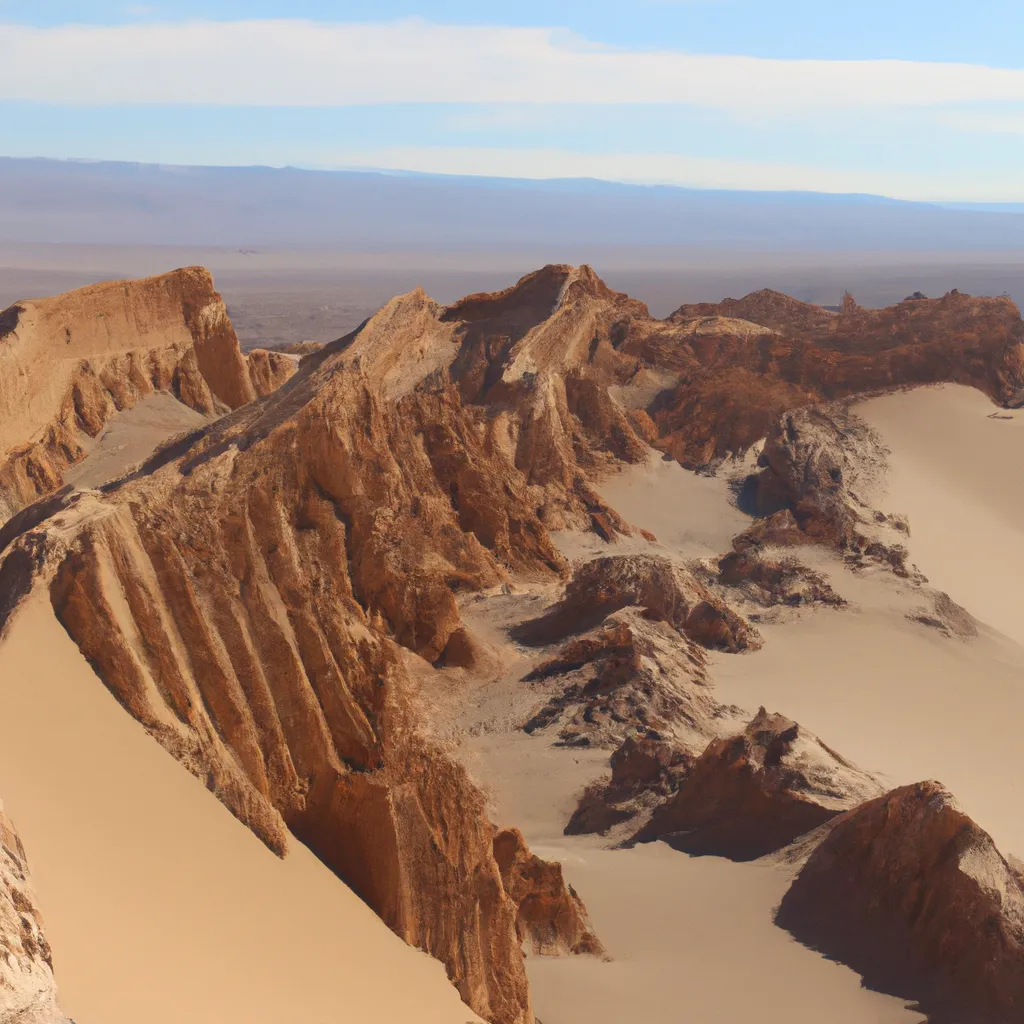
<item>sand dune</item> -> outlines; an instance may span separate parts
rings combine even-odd
[[[824,554],[809,548],[800,553],[831,573],[835,588],[855,604],[848,613],[816,613],[784,626],[765,626],[765,649],[747,658],[714,657],[714,674],[721,699],[750,707],[764,702],[792,716],[866,769],[883,772],[894,785],[936,778],[954,793],[965,809],[1008,853],[1024,854],[1024,822],[1019,814],[1024,766],[1020,737],[1024,706],[1024,412],[1012,413],[1012,419],[989,419],[996,408],[980,393],[954,385],[887,396],[861,404],[857,410],[880,432],[891,452],[881,507],[909,515],[911,559],[938,589],[945,591],[983,623],[980,637],[965,642],[906,619],[921,605],[921,595],[886,574],[855,576]]]
[[[116,704],[54,618],[45,597],[38,593],[19,614],[0,650],[0,793],[24,840],[55,957],[55,969],[65,1012],[80,1024],[232,1024],[371,1022],[383,1024],[465,1024],[479,1019],[460,1001],[439,963],[402,943],[356,896],[298,842],[281,862]]]
[[[896,999],[864,990],[856,973],[826,960],[795,942],[772,923],[773,910],[791,881],[790,869],[760,863],[738,864],[716,858],[691,858],[658,843],[627,850],[604,850],[596,837],[565,837],[561,834],[582,784],[604,771],[608,752],[555,750],[546,737],[518,735],[485,735],[469,741],[465,756],[474,773],[489,784],[496,819],[518,822],[537,853],[561,861],[567,878],[587,905],[594,926],[612,959],[606,962],[590,957],[527,959],[536,1014],[546,1024],[615,1024],[635,1020],[650,1024],[730,1024],[747,1019],[782,1024],[916,1024],[923,1018]]]
[[[859,405],[856,410],[881,433],[891,451],[885,508],[908,514],[912,531],[909,543],[911,558],[935,585],[991,626],[1024,644],[1024,410],[1009,412],[999,409],[978,391],[957,385],[944,385],[875,399]]]

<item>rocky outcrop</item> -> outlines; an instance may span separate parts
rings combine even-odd
[[[655,811],[650,820],[634,837],[642,843],[660,839],[677,849],[696,855],[715,855],[741,861],[752,860],[779,849],[837,815],[879,794],[882,790],[873,777],[855,767],[793,721],[761,709],[741,734],[712,741],[688,772],[675,793]]]
[[[276,350],[252,349],[245,355],[250,379],[255,397],[262,397],[276,390],[298,371],[298,359]]]
[[[927,782],[897,789],[846,814],[812,854],[780,904],[776,921],[801,941],[860,972],[869,986],[918,1002],[936,1024],[1008,1024],[1024,1018],[1024,891],[1020,876],[999,853],[990,837],[959,809],[950,794],[938,783]]]
[[[707,648],[734,651],[756,649],[760,642],[756,632],[705,587],[694,574],[669,558],[649,555],[631,555],[599,558],[583,564],[574,573],[561,600],[542,616],[524,623],[513,631],[514,637],[522,642],[538,645],[556,642],[567,636],[592,628],[612,613],[630,606],[641,608],[650,619],[664,622],[678,633]]]
[[[731,552],[719,560],[714,578],[719,583],[742,595],[745,600],[763,607],[785,606],[790,607],[816,606],[841,607],[847,603],[834,590],[823,575],[808,568],[793,558],[767,558],[753,547],[745,550]]]
[[[96,285],[53,298],[20,302],[0,315],[4,326],[0,344],[0,522],[8,520],[18,509],[61,487],[64,472],[87,455],[88,439],[96,437],[112,417],[155,390],[166,390],[195,411],[212,416],[250,401],[256,396],[237,339],[209,273],[201,268],[190,268],[144,280]]]
[[[709,690],[704,649],[664,622],[651,618],[638,608],[627,608],[609,616],[600,626],[566,643],[558,652],[524,677],[524,682],[554,689],[548,699],[523,726],[528,734],[557,727],[559,745],[616,747],[631,735],[650,738],[679,737],[679,741],[702,746],[715,731],[715,720],[721,709]]]
[[[519,938],[525,949],[534,955],[603,954],[603,947],[592,931],[584,906],[574,890],[565,883],[560,865],[544,861],[530,852],[521,833],[516,828],[498,831],[494,839],[494,853],[505,891],[517,906],[516,927]]]
[[[658,739],[628,737],[611,757],[611,778],[588,786],[580,798],[577,807],[564,830],[566,836],[595,833],[605,834],[630,821],[634,833],[641,817],[645,818],[678,789],[696,760],[695,756],[670,741]]]
[[[684,338],[675,355],[680,379],[648,408],[659,434],[657,445],[687,467],[701,466],[750,447],[766,434],[771,423],[789,411],[853,396],[930,383],[958,383],[978,388],[1002,405],[1016,405],[1024,385],[1024,327],[1017,307],[1008,298],[975,298],[954,291],[940,299],[909,302],[880,310],[865,309],[848,299],[839,314],[771,292],[758,292],[739,300],[683,307],[666,322],[682,329],[696,317],[736,317],[772,328],[775,334],[719,336],[696,347]],[[650,352],[651,334],[672,337],[671,327],[652,329],[641,323],[632,325],[621,350],[642,356]]]
[[[18,834],[0,806],[0,1024],[65,1024],[65,1019],[58,1009],[51,951],[44,933],[42,919],[30,879],[26,854]]]

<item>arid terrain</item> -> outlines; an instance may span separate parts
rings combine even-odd
[[[463,298],[418,287],[294,317],[266,282],[239,302],[258,346],[241,345],[233,309],[200,266],[13,303],[0,316],[0,1023],[343,1020],[590,1024],[764,1021],[768,1024],[1012,1024],[1024,1019],[1024,834],[1019,811],[1024,683],[1024,322],[1011,297],[979,298],[956,289],[872,307],[848,294],[822,306],[767,289],[709,304],[686,291],[654,311],[586,267],[555,264]]]

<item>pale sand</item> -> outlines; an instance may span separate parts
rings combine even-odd
[[[672,554],[684,559],[717,557],[730,550],[733,537],[748,527],[752,520],[735,507],[731,499],[731,480],[743,477],[755,467],[753,455],[730,463],[715,476],[704,476],[685,470],[677,462],[665,460],[660,452],[652,450],[647,461],[618,471],[596,484],[595,489],[603,500],[629,523],[654,535],[658,540],[653,544],[640,536],[618,538],[610,545],[594,534],[571,530],[554,532],[553,539],[561,554],[574,563],[603,556],[639,553]]]
[[[794,718],[864,768],[882,773],[894,785],[937,777],[1008,853],[1024,853],[1024,746],[1024,648],[1016,642],[1023,630],[1024,412],[1009,420],[988,420],[993,405],[974,391],[947,386],[865,402],[859,409],[883,435],[893,454],[881,508],[910,515],[912,557],[933,582],[985,622],[976,640],[953,639],[907,617],[928,610],[926,594],[880,569],[854,575],[824,549],[803,548],[798,556],[829,576],[852,606],[844,611],[813,610],[762,627],[765,649],[748,655],[712,655],[712,674],[719,699],[754,711],[761,703]],[[607,769],[607,752],[556,750],[546,738],[485,732],[467,741],[466,754],[473,771],[489,783],[498,820],[520,824],[537,853],[558,859],[589,908],[596,930],[615,959],[609,964],[589,958],[529,961],[535,1005],[545,1024],[720,1022],[755,1019],[771,1024],[875,1024],[920,1021],[902,1002],[860,989],[858,976],[796,944],[772,924],[772,911],[787,887],[790,869],[768,864],[739,865],[712,858],[692,859],[658,844],[627,851],[601,850],[599,840],[560,835],[582,785]],[[653,463],[606,481],[601,495],[626,518],[659,534],[666,547],[691,557],[724,551],[746,520],[729,506],[726,484]]]
[[[815,612],[792,624],[764,627],[765,649],[744,657],[713,656],[713,674],[721,699],[751,708],[763,703],[797,720],[864,768],[884,773],[894,785],[933,778],[945,784],[1006,853],[1024,854],[1024,745],[1024,649],[1018,641],[1024,640],[1024,412],[1009,420],[987,419],[996,408],[983,396],[966,388],[946,386],[883,397],[857,407],[892,449],[883,509],[909,514],[911,557],[935,587],[946,591],[984,624],[980,638],[966,641],[948,637],[905,618],[922,600],[885,573],[856,576],[830,562],[833,584],[856,608],[842,613]],[[799,555],[827,570],[829,558],[809,547]]]
[[[751,519],[736,509],[730,501],[729,472],[722,472],[715,476],[701,476],[683,469],[677,462],[664,460],[659,452],[652,452],[647,463],[630,467],[602,481],[596,488],[601,497],[624,518],[634,525],[655,534],[661,544],[684,558],[699,558],[720,555],[731,549],[732,538],[750,525]],[[736,463],[732,471],[740,472],[741,463]]]
[[[297,842],[283,862],[271,853],[115,703],[55,619],[43,594],[36,594],[18,616],[0,651],[0,793],[24,840],[53,951],[63,1009],[80,1024],[321,1024],[461,1024],[479,1019],[462,1004],[439,963],[402,943],[353,893]]]
[[[95,488],[122,475],[147,459],[160,445],[174,437],[207,425],[209,421],[206,417],[180,402],[170,392],[158,391],[139,400],[135,406],[116,415],[95,440],[88,440],[89,455],[66,472],[63,479],[81,489]]]
[[[555,749],[544,737],[521,734],[475,736],[463,750],[473,774],[488,782],[496,821],[520,825],[536,854],[562,862],[566,877],[586,904],[597,934],[613,959],[605,962],[591,956],[527,959],[536,1016],[546,1024],[732,1024],[743,1019],[772,1024],[919,1024],[922,1015],[905,1009],[902,1002],[861,988],[859,976],[796,943],[772,923],[773,911],[788,886],[792,870],[764,864],[738,864],[715,858],[691,858],[658,843],[627,850],[605,850],[595,837],[566,837],[561,834],[581,787],[607,767],[607,752]]]
[[[885,397],[858,405],[855,410],[882,434],[891,451],[887,493],[882,496],[886,510],[907,513],[911,523],[910,552],[913,560],[934,584],[991,626],[1024,644],[1024,410],[999,411],[980,391],[949,384]]]

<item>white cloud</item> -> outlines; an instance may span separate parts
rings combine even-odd
[[[962,173],[947,173],[938,168],[929,174],[903,172],[843,169],[792,164],[695,157],[657,153],[582,153],[551,149],[519,149],[456,147],[397,147],[334,153],[330,165],[340,168],[402,169],[420,172],[526,178],[586,177],[645,184],[669,184],[705,188],[752,190],[799,190],[840,193],[869,193],[923,201],[1024,201],[1024,184],[1014,169],[992,168],[988,173],[971,175],[967,181]]]
[[[662,52],[634,52],[598,45],[564,32],[539,28],[441,26],[417,20],[377,24],[323,24],[294,20],[52,27],[0,26],[0,99],[69,103],[158,103],[332,106],[399,102],[560,103],[683,103],[740,113],[794,114],[862,108],[921,107],[967,102],[1024,101],[1024,71],[971,65],[881,61],[798,61]]]

